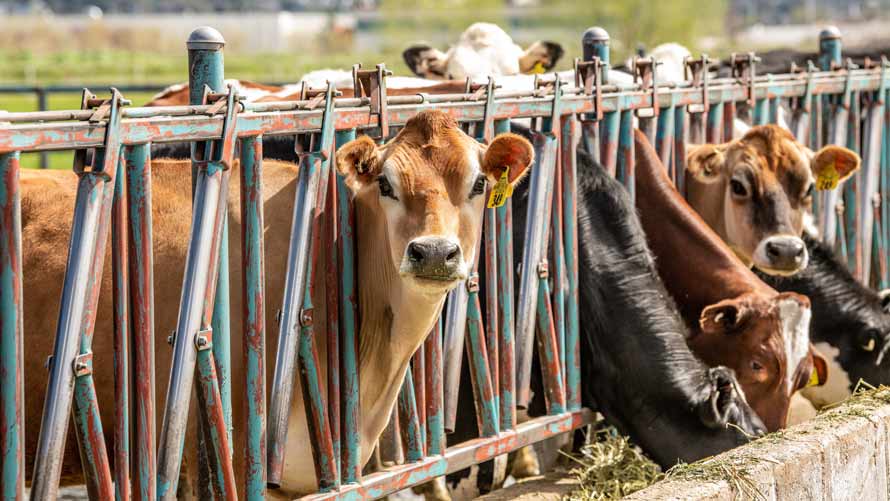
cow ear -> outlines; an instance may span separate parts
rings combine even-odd
[[[381,173],[382,165],[377,144],[369,136],[362,136],[347,143],[336,151],[336,166],[340,174],[344,176],[348,187],[354,193],[370,182],[374,181]]]
[[[497,136],[488,146],[484,154],[482,162],[482,170],[492,183],[497,182],[506,169],[509,168],[509,182],[513,185],[517,184],[525,175],[534,159],[534,151],[530,142],[521,136],[510,133],[506,133]]]
[[[737,328],[741,325],[750,311],[748,307],[742,302],[737,299],[727,299],[707,307],[702,311],[699,322],[702,332],[706,334],[729,334],[735,332]]]
[[[841,182],[848,178],[860,167],[861,159],[856,153],[846,148],[834,145],[830,145],[824,147],[815,153],[811,161],[811,167],[813,174],[817,179],[824,175],[825,172],[832,168],[837,176],[837,182]]]
[[[719,180],[726,158],[726,148],[724,145],[702,144],[704,145],[691,146],[687,155],[687,164],[686,171],[688,176],[697,181],[703,183],[713,183]]]
[[[447,72],[447,55],[444,53],[426,44],[414,44],[403,51],[403,58],[406,64],[415,75],[422,78],[433,79],[444,79],[448,77]]]
[[[813,365],[812,373],[806,386],[822,386],[827,382],[828,374],[828,363],[824,357],[814,349],[812,349]]]

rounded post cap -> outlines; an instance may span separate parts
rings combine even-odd
[[[217,30],[209,26],[202,26],[192,31],[187,41],[186,45],[189,50],[218,50],[224,48],[225,41],[221,33]]]
[[[827,26],[820,32],[819,37],[820,40],[840,39],[842,36],[840,30],[835,26]]]
[[[586,30],[583,34],[582,39],[582,43],[586,44],[593,43],[607,43],[610,41],[610,37],[608,33],[604,28],[600,27],[591,27]]]

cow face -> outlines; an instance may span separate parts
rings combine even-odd
[[[805,268],[808,261],[807,249],[800,237],[804,229],[806,218],[811,217],[812,201],[815,190],[815,175],[830,166],[836,169],[839,181],[846,179],[859,167],[860,159],[853,151],[835,146],[828,146],[815,153],[796,142],[790,133],[775,125],[753,127],[742,139],[721,145],[703,145],[690,148],[686,178],[689,202],[745,263],[773,275],[792,275]]]
[[[811,314],[809,299],[796,293],[785,293],[769,298],[753,293],[748,293],[736,298],[722,301],[704,309],[700,319],[700,332],[692,337],[689,343],[695,353],[710,365],[726,365],[735,371],[749,403],[771,432],[785,426],[791,395],[811,382],[812,371],[816,370],[818,382],[825,382],[826,362],[811,349],[808,332]]]
[[[522,178],[533,159],[533,148],[525,138],[511,134],[500,135],[486,147],[465,134],[451,117],[441,111],[423,111],[410,120],[396,138],[380,147],[367,137],[359,138],[343,146],[337,153],[338,170],[346,177],[347,185],[384,226],[388,253],[393,268],[408,287],[417,292],[441,294],[468,276],[473,264],[486,197],[486,189],[507,172],[510,183],[515,184]]]

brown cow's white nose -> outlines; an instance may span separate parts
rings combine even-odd
[[[462,261],[462,254],[460,246],[449,239],[437,237],[422,237],[412,241],[407,247],[406,252],[408,271],[419,277],[424,278],[447,280],[456,280]]]

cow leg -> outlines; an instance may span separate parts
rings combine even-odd
[[[520,449],[514,453],[512,464],[510,471],[511,474],[516,480],[537,476],[541,474],[537,455],[534,450],[533,446],[527,446]]]

